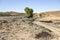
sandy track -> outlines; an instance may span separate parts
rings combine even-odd
[[[58,28],[45,24],[40,22],[34,21],[36,22],[32,22],[34,23],[41,26],[46,28],[52,31],[56,34],[60,36],[60,29],[56,29]]]

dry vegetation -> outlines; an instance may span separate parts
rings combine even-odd
[[[33,23],[34,21],[42,21],[40,19],[43,19],[44,17],[40,18],[38,15],[38,14],[35,14],[33,15],[33,18],[27,18],[26,15],[22,13],[19,14],[19,13],[16,12],[5,12],[5,13],[2,12],[0,12],[0,14],[1,16],[0,16],[0,40],[59,40],[57,35],[56,36],[54,32],[51,31],[51,30],[44,28],[44,27],[40,26]],[[54,15],[55,17],[56,13],[58,13],[59,14],[59,12],[53,12],[53,13],[51,12],[51,15]],[[46,14],[44,13],[44,16],[49,14],[50,15],[50,13],[47,12]],[[8,15],[10,15],[8,16]],[[3,14],[2,13],[3,13]],[[5,13],[6,13],[6,14]],[[54,13],[55,13],[55,14]],[[1,14],[2,14],[2,15]],[[47,17],[48,17],[48,16]]]

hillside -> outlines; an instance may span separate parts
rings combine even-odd
[[[33,23],[34,21],[38,22],[36,21],[40,22],[40,19],[43,19],[38,16],[40,14],[34,14],[33,18],[27,18],[25,14],[21,13],[20,14],[18,13],[10,13],[15,15],[8,15],[10,16],[4,15],[5,16],[0,16],[0,40],[57,40],[57,37],[59,40],[59,36],[54,33],[53,31],[46,28],[41,25],[41,26]],[[53,24],[53,23],[48,24],[47,22],[46,25],[47,23],[50,27],[51,25],[50,24],[54,25]],[[42,23],[44,23],[43,21]],[[9,13],[9,12],[8,11],[8,13]],[[20,15],[17,15],[18,14]]]
[[[24,15],[24,13],[20,13],[11,11],[12,12],[0,12],[0,16],[15,16]]]
[[[41,19],[41,16],[43,20],[52,20],[54,22],[58,21],[59,23],[60,19],[60,11],[54,11],[50,12],[43,12],[39,14]]]
[[[41,14],[45,16],[53,16],[60,17],[60,11],[54,11],[50,12],[43,12],[39,14]]]

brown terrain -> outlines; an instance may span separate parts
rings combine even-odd
[[[4,16],[6,15],[0,16],[0,40],[60,40],[60,11],[55,11],[53,12],[44,12],[39,14],[35,13],[33,17],[34,18],[27,18],[25,14],[23,13],[17,13],[16,15],[15,11],[13,14],[11,11],[11,15],[7,16],[8,15]],[[38,16],[41,14],[43,16]],[[9,12],[8,11],[8,13],[9,13]]]

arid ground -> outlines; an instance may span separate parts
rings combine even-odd
[[[59,36],[60,31],[58,32],[58,30],[60,30],[60,11],[56,11],[56,12],[43,12],[43,13],[37,14],[38,13],[34,14],[33,18],[27,18],[26,15],[22,13],[18,15],[16,14],[15,16],[13,13],[12,16],[0,16],[0,40],[60,40],[60,36]],[[41,22],[42,23],[42,25],[38,25],[36,24],[37,22]],[[57,30],[56,32],[54,31],[54,28]],[[49,28],[46,28],[46,26],[49,26]],[[40,14],[42,14],[42,16],[39,16]],[[53,27],[51,31],[51,27]],[[45,24],[47,25],[44,27]],[[58,32],[58,34],[55,33]],[[36,23],[33,22],[36,22]],[[52,26],[50,27],[50,26]]]

